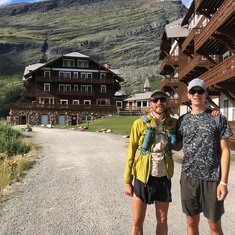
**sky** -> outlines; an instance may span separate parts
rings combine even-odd
[[[26,3],[30,3],[42,1],[44,0],[0,0],[0,6],[4,6],[17,3],[22,3],[22,2]],[[192,1],[193,0],[182,0],[182,3],[187,7],[189,7]]]

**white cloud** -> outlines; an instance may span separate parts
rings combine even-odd
[[[28,3],[26,2],[30,3],[42,1],[43,0],[0,0],[0,6],[4,6],[16,3],[19,3],[21,2]]]
[[[0,6],[2,6],[10,4],[12,1],[10,0],[0,0]]]

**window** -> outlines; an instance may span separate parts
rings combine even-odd
[[[116,106],[120,108],[122,108],[122,101],[116,101]]]
[[[65,84],[59,84],[59,91],[64,91],[65,90],[64,85]]]
[[[81,91],[87,91],[92,92],[92,85],[81,85]]]
[[[87,91],[92,91],[92,85],[87,85]]]
[[[79,91],[79,89],[78,85],[73,85],[73,91]]]
[[[82,122],[87,122],[92,120],[92,119],[91,115],[83,115],[82,118]]]
[[[44,71],[44,77],[51,77],[51,71]]]
[[[66,99],[61,99],[60,102],[60,104],[65,105],[69,104],[68,103],[68,100]]]
[[[74,78],[78,78],[78,72],[74,72],[73,75]]]
[[[106,73],[100,73],[100,79],[105,79],[106,77]]]
[[[85,105],[91,105],[91,100],[84,100],[83,103]]]
[[[74,59],[64,59],[63,62],[63,66],[66,67],[75,67],[75,63]]]
[[[73,100],[72,104],[73,102],[73,105],[79,105],[79,100]]]
[[[137,107],[141,107],[141,101],[138,101],[137,103]]]
[[[101,93],[106,93],[107,88],[106,85],[101,85]]]
[[[81,78],[86,79],[92,79],[92,73],[89,73],[81,72]]]
[[[59,71],[59,77],[62,78],[71,78],[71,72],[69,72]]]
[[[49,105],[50,104],[54,104],[54,98],[41,98],[40,96],[39,100],[39,104],[44,104]]]
[[[81,78],[84,78],[82,79],[86,78],[86,73],[81,72]]]
[[[148,107],[148,101],[143,101],[143,107]]]
[[[71,91],[71,85],[70,84],[66,84],[65,87],[66,92],[67,91]]]
[[[44,91],[50,91],[50,83],[44,83]]]
[[[86,85],[81,85],[81,91],[86,91]]]
[[[89,61],[87,60],[77,60],[77,67],[82,68],[88,68],[89,66]]]
[[[104,105],[109,105],[110,104],[110,100],[108,99],[97,99],[97,105],[106,106]]]
[[[87,73],[87,77],[88,79],[92,79],[92,73]]]

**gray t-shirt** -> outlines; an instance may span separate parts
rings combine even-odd
[[[220,141],[222,139],[227,138],[233,134],[231,129],[228,124],[227,119],[221,115],[220,118],[219,125],[216,124],[215,117],[212,116],[210,110],[206,110],[205,112],[198,114],[194,114],[188,113],[180,117],[177,123],[176,132],[177,140],[183,143],[183,147],[184,155],[182,163],[182,173],[193,178],[209,181],[220,181],[220,158],[221,160]]]

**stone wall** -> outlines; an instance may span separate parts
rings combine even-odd
[[[83,122],[82,119],[83,116],[91,116],[91,121],[95,120],[102,117],[113,116],[117,115],[117,112],[99,112],[85,111],[81,112],[71,111],[64,110],[59,112],[58,111],[38,110],[10,110],[10,116],[8,116],[7,121],[9,123],[15,125],[25,125],[26,123],[32,125],[42,125],[41,120],[41,116],[44,115],[48,115],[48,123],[46,124],[50,124],[54,125],[58,124],[58,116],[60,115],[64,115],[65,117],[65,125],[77,125]],[[75,123],[73,123],[73,117],[75,117]]]

